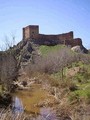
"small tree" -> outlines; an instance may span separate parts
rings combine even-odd
[[[11,35],[10,39],[7,35],[4,36],[3,45],[4,46],[0,46],[0,49],[3,51],[5,51],[9,49],[9,48],[14,46],[15,45],[15,41],[16,37],[15,33],[12,32]]]
[[[0,66],[1,64],[0,69],[0,79],[3,84],[7,87],[8,91],[12,90],[11,89],[11,85],[13,81],[16,77],[17,75],[17,62],[14,56],[10,53],[5,52],[1,52],[0,55]]]

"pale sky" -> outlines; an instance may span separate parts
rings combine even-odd
[[[82,38],[83,44],[86,48],[90,48],[90,0],[0,0],[0,46],[2,46],[6,35],[7,35],[10,40],[13,33],[16,37],[16,42],[18,43],[21,39],[22,41],[22,28],[28,25],[39,25],[40,31],[40,33],[45,34],[59,34],[71,31],[74,31],[74,37],[77,38]]]

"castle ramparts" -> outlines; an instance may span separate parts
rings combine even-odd
[[[28,40],[29,39],[33,41],[38,44],[43,44],[47,45],[54,44],[61,44],[70,45],[72,47],[78,45],[82,46],[82,40],[79,38],[74,38],[73,31],[71,31],[67,33],[60,34],[54,35],[50,35],[40,34],[39,31],[39,26],[37,25],[30,25],[24,28],[23,29],[23,40]]]

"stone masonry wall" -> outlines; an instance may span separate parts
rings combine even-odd
[[[23,29],[23,40],[26,40],[30,38],[33,38],[34,36],[39,34],[39,26],[37,25],[30,25],[24,28]]]
[[[23,29],[23,40],[28,40],[29,39],[36,43],[37,44],[43,45],[41,44],[47,45],[62,44],[71,45],[72,47],[78,45],[82,46],[82,40],[79,38],[75,38],[74,40],[73,31],[71,31],[67,33],[59,34],[55,35],[51,35],[39,34],[39,26],[37,25],[30,25],[24,28]]]

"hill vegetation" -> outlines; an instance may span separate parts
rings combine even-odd
[[[63,45],[48,46],[42,45],[41,46],[34,44],[28,40],[29,41],[22,41],[15,46],[4,52],[0,53],[0,67],[1,65],[0,72],[0,97],[2,96],[5,91],[6,88],[9,93],[15,90],[14,95],[16,94],[17,95],[22,98],[25,109],[25,113],[21,115],[25,117],[26,120],[26,118],[34,120],[35,118],[32,116],[37,116],[36,120],[38,120],[38,113],[39,115],[40,113],[40,109],[43,108],[50,108],[55,110],[55,112],[57,120],[61,119],[62,120],[85,120],[89,120],[90,116],[90,110],[89,112],[90,102],[90,54],[78,53],[71,51],[70,47]],[[11,113],[12,112],[8,112],[7,119],[8,120],[10,119]],[[25,97],[25,93],[28,96],[27,101],[26,102],[26,98],[21,95],[24,95]],[[40,119],[39,120],[44,119],[42,115],[40,115]],[[30,103],[29,100],[31,99],[28,97],[32,97]],[[29,113],[29,115],[25,114]],[[43,95],[41,94],[44,93]]]
[[[65,45],[59,45],[51,46],[41,45],[39,48],[39,50],[42,55],[46,55],[50,52],[54,52],[59,50],[65,47]]]

